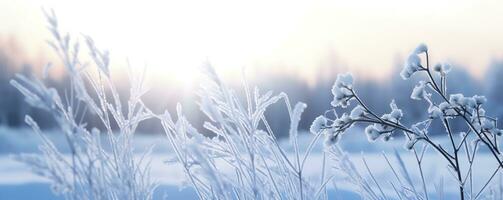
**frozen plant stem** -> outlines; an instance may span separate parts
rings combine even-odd
[[[331,123],[323,124],[316,133],[338,138],[350,127],[358,123],[368,124],[365,132],[371,143],[381,137],[385,142],[399,131],[403,132],[407,141],[405,147],[414,153],[423,185],[424,198],[429,199],[421,164],[426,145],[419,156],[414,146],[419,142],[423,142],[431,147],[447,161],[448,165],[459,185],[459,193],[460,199],[464,200],[466,196],[465,184],[470,184],[469,198],[473,198],[473,162],[476,156],[477,146],[479,142],[488,147],[499,167],[496,171],[503,167],[500,151],[497,144],[497,137],[503,133],[497,126],[497,120],[486,115],[481,105],[486,102],[486,98],[481,96],[465,97],[461,94],[451,94],[448,99],[447,86],[447,75],[451,69],[450,65],[439,63],[434,68],[430,67],[429,51],[426,45],[419,45],[408,58],[400,74],[405,80],[420,72],[425,72],[427,76],[426,80],[421,80],[412,92],[411,98],[415,100],[425,100],[429,105],[427,111],[429,115],[427,119],[415,123],[409,128],[401,123],[403,115],[402,110],[398,108],[394,101],[390,102],[391,112],[380,116],[371,110],[357,94],[353,87],[353,77],[349,74],[339,74],[332,89],[334,99],[331,104],[335,109],[348,107],[351,101],[355,100],[357,105],[352,110],[350,114],[346,113],[333,119],[327,120]],[[435,120],[440,120],[450,141],[450,148],[445,148],[433,141],[429,134],[430,125]],[[456,144],[455,135],[451,127],[451,121],[459,119],[467,125],[468,131],[462,134],[462,139]],[[468,169],[462,171],[462,166],[466,166],[461,163],[460,157],[463,145],[468,161]],[[468,147],[469,135],[475,135],[474,145],[473,149]],[[426,61],[425,66],[422,65],[420,55],[424,54]],[[442,99],[438,103],[432,96],[434,93]],[[437,74],[440,78],[440,85],[435,79]],[[406,195],[397,190],[398,197]],[[322,122],[315,120],[312,127],[317,127],[316,123]],[[484,186],[476,196],[480,195],[485,188]],[[487,184],[493,179],[494,175],[488,179]],[[466,175],[462,174],[466,170]]]

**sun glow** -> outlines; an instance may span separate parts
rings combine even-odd
[[[248,3],[232,1],[200,1],[196,0],[182,1],[153,1],[141,2],[113,1],[81,1],[74,2],[58,0],[42,2],[44,8],[50,7],[55,10],[64,28],[74,33],[84,33],[93,37],[97,44],[110,50],[112,56],[129,59],[146,66],[155,72],[153,76],[172,81],[184,83],[193,78],[198,66],[207,60],[225,75],[233,77],[243,68],[271,55],[276,49],[282,45],[291,33],[295,31],[297,23],[303,15],[303,4],[284,1],[272,3],[267,1]],[[289,9],[282,9],[285,5],[289,5]]]
[[[232,79],[240,77],[242,68],[251,69],[252,75],[260,76],[264,74],[287,73],[300,77],[313,84],[321,76],[327,76],[325,69],[335,68],[360,72],[367,78],[385,78],[393,64],[410,49],[422,41],[435,49],[431,56],[445,57],[469,67],[473,73],[480,76],[491,59],[503,57],[503,26],[503,16],[499,14],[502,3],[498,1],[473,2],[469,1],[442,2],[434,1],[406,2],[397,0],[375,1],[366,0],[354,1],[265,1],[227,1],[223,0],[211,1],[198,0],[178,1],[101,1],[97,0],[81,1],[49,0],[42,1],[28,0],[13,1],[5,0],[0,2],[2,21],[2,32],[14,34],[23,40],[23,45],[33,49],[31,54],[42,54],[47,51],[45,43],[37,42],[48,38],[40,8],[54,8],[64,29],[77,34],[83,33],[92,36],[99,46],[109,49],[114,60],[125,61],[127,57],[140,67],[147,66],[155,78],[182,84],[192,82],[199,66],[206,61],[212,63],[223,75]],[[119,68],[125,65],[115,65]]]

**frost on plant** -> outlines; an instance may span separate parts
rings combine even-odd
[[[318,116],[313,122],[310,127],[310,132],[314,134],[316,134],[320,133],[323,129],[327,127],[327,120],[325,116]]]
[[[351,74],[347,73],[348,74],[339,74],[335,83],[333,87],[332,88],[332,94],[334,95],[334,99],[331,103],[332,106],[337,107],[337,106],[346,107],[348,104],[348,102],[351,98],[352,94],[352,90],[353,78]]]
[[[243,84],[247,101],[243,103],[233,90],[220,80],[212,67],[207,65],[203,68],[205,79],[198,94],[201,99],[199,103],[201,111],[209,117],[210,121],[204,123],[205,130],[200,132],[191,125],[184,116],[180,104],[177,108],[175,119],[168,112],[159,116],[169,141],[175,151],[178,162],[184,170],[186,176],[200,199],[313,199],[326,198],[325,188],[329,178],[322,176],[316,181],[307,178],[304,174],[306,161],[315,143],[319,138],[318,130],[324,128],[325,119],[319,118],[317,123],[312,128],[313,133],[317,134],[306,152],[301,154],[297,140],[298,126],[302,113],[307,105],[299,102],[292,107],[286,93],[274,94],[270,91],[263,93],[256,87],[251,92],[245,80]],[[289,129],[290,143],[294,150],[295,156],[287,156],[286,150],[279,144],[264,114],[271,104],[284,104],[289,113],[290,125],[284,129]],[[325,174],[325,165],[320,167],[320,174]]]
[[[64,153],[45,135],[36,122],[30,116],[26,116],[26,122],[42,140],[40,147],[41,154],[19,155],[19,160],[30,165],[34,172],[49,179],[54,193],[61,195],[66,199],[121,199],[152,199],[152,195],[155,185],[150,176],[148,152],[140,157],[134,155],[133,148],[133,137],[140,122],[151,117],[144,106],[140,98],[145,92],[142,76],[130,76],[131,88],[127,99],[119,97],[118,92],[112,80],[112,75],[109,70],[109,60],[108,53],[97,48],[91,38],[85,37],[92,62],[88,63],[79,59],[80,47],[78,39],[59,31],[58,22],[53,12],[48,12],[46,15],[53,38],[49,43],[60,58],[70,79],[70,83],[62,97],[56,90],[45,85],[43,81],[31,76],[19,75],[10,82],[15,87],[24,95],[26,101],[32,106],[45,110],[57,123],[61,136],[65,138],[66,144],[70,150],[69,154]],[[101,123],[100,129],[87,126],[85,119],[88,115],[98,119]],[[125,99],[128,104],[123,104]]]
[[[493,179],[503,166],[501,150],[498,143],[498,136],[502,135],[502,130],[497,127],[497,119],[487,115],[483,107],[487,100],[482,96],[466,96],[462,94],[452,94],[448,92],[446,78],[451,68],[450,64],[440,63],[431,67],[427,45],[421,44],[408,57],[400,74],[403,79],[408,79],[416,74],[421,73],[426,74],[425,79],[418,82],[411,92],[410,98],[419,101],[424,101],[428,104],[424,112],[429,113],[428,118],[409,125],[402,123],[402,118],[406,116],[393,100],[390,104],[390,112],[380,115],[367,107],[364,100],[360,99],[353,87],[353,77],[349,74],[338,75],[332,89],[334,98],[331,104],[334,110],[348,107],[351,103],[355,104],[351,112],[340,115],[336,115],[335,119],[328,119],[324,116],[317,118],[313,123],[311,130],[328,135],[326,137],[338,137],[350,127],[356,124],[362,124],[366,126],[364,132],[371,143],[381,138],[386,141],[400,133],[404,136],[404,148],[411,151],[415,155],[422,182],[422,191],[409,187],[413,192],[412,199],[428,199],[429,192],[426,185],[434,181],[425,179],[422,170],[422,163],[423,155],[427,148],[432,149],[445,161],[452,176],[459,186],[459,199],[476,199],[484,196],[484,192]],[[350,165],[345,164],[346,159],[339,149],[329,145],[326,150],[338,161],[340,169],[352,178],[352,182],[360,186],[362,191],[365,190],[362,196],[366,199],[388,199],[386,195],[371,190],[375,190],[364,181],[355,179],[361,179]],[[473,171],[477,170],[475,158],[481,146],[490,152],[497,167],[484,185],[473,185],[474,179],[480,178],[473,176]],[[437,123],[444,127],[445,133],[440,135],[449,141],[449,145],[441,145],[429,131],[433,123]],[[455,121],[464,122],[466,131],[454,130],[451,124]],[[401,199],[405,193],[400,192],[402,186],[391,185],[396,192],[395,198]],[[480,170],[487,170],[485,166],[480,166]],[[378,187],[378,182],[374,181]]]

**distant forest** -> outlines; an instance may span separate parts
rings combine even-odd
[[[407,121],[415,121],[426,118],[427,114],[421,106],[427,107],[426,102],[413,102],[409,97],[419,77],[415,77],[408,81],[402,80],[399,75],[399,70],[403,67],[397,63],[387,80],[381,81],[359,79],[359,74],[354,74],[356,79],[355,86],[362,98],[368,100],[367,104],[378,113],[388,112],[389,107],[385,107],[393,98],[399,107],[408,115],[404,116],[404,121],[408,126]],[[258,80],[251,80],[252,85],[258,86],[262,92],[269,90],[276,92],[286,92],[292,102],[301,101],[307,103],[308,107],[305,111],[299,127],[304,130],[308,130],[311,122],[318,114],[330,109],[330,102],[333,98],[330,91],[337,72],[344,72],[337,66],[333,66],[329,73],[333,73],[333,79],[327,78],[326,72],[314,86],[308,85],[305,80],[292,76],[273,75],[277,77]],[[32,115],[42,128],[49,129],[54,128],[54,123],[44,111],[32,108],[26,104],[18,91],[9,84],[9,80],[17,73],[28,75],[33,74],[33,67],[29,65],[13,66],[8,54],[0,50],[0,126],[16,127],[24,127],[24,116],[28,114]],[[448,93],[463,93],[467,95],[485,95],[488,99],[486,109],[490,115],[503,119],[503,82],[499,79],[503,78],[503,61],[493,61],[481,80],[476,79],[469,74],[464,67],[453,64],[452,70],[448,75]],[[200,127],[205,119],[194,102],[198,100],[196,93],[198,89],[196,84],[191,92],[182,91],[179,87],[167,85],[159,85],[153,88],[143,99],[153,110],[160,113],[164,109],[174,111],[177,102],[181,103],[195,127]],[[279,137],[289,134],[285,131],[289,125],[288,120],[277,116],[285,116],[287,110],[281,106],[273,106],[266,114],[272,128]],[[63,77],[56,80],[51,78],[43,79],[50,85],[58,90],[64,96],[65,91],[64,86],[68,84],[68,79]],[[146,122],[138,130],[146,134],[159,132],[160,128],[156,123]],[[243,92],[241,85],[230,85],[237,92]],[[122,91],[122,95],[127,95],[127,85]],[[91,123],[90,127],[95,126],[90,118]],[[442,128],[434,125],[433,128]],[[456,128],[456,121],[453,126]]]

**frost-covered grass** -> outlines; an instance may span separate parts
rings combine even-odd
[[[24,95],[26,101],[32,106],[46,111],[48,117],[52,117],[57,123],[59,136],[64,139],[69,152],[69,156],[55,145],[54,141],[47,137],[31,117],[26,115],[26,122],[40,139],[40,154],[22,154],[17,156],[17,160],[28,164],[35,173],[50,180],[52,192],[69,199],[151,199],[156,185],[151,178],[148,151],[142,156],[138,157],[134,155],[133,137],[140,122],[151,117],[146,111],[140,98],[144,94],[145,90],[141,73],[130,77],[130,92],[128,98],[120,97],[112,79],[112,75],[109,70],[109,63],[108,52],[98,49],[91,38],[84,37],[91,62],[81,60],[80,38],[72,38],[69,34],[62,34],[59,28],[58,22],[53,12],[46,12],[48,27],[54,39],[48,42],[60,58],[71,83],[64,90],[59,92],[55,89],[47,86],[43,81],[33,76],[18,75],[10,83]],[[84,120],[88,115],[100,120],[102,128],[88,127]],[[104,149],[101,133],[106,135],[106,143],[109,149]]]
[[[330,178],[326,177],[327,167],[325,161],[319,167],[320,176],[308,180],[305,175],[305,165],[311,151],[319,137],[313,138],[306,152],[300,152],[298,138],[298,125],[302,112],[307,106],[303,103],[297,103],[292,107],[287,95],[283,93],[275,94],[269,91],[262,94],[258,88],[251,90],[244,80],[243,85],[245,89],[246,102],[241,102],[238,95],[221,80],[211,66],[206,65],[204,69],[206,81],[202,84],[199,94],[201,98],[200,105],[201,110],[211,121],[204,123],[205,133],[213,137],[206,137],[193,127],[185,118],[180,104],[177,108],[175,120],[168,112],[158,116],[166,132],[167,137],[176,153],[175,161],[182,167],[191,185],[196,191],[199,198],[204,199],[302,199],[327,197],[326,186]],[[290,144],[293,148],[295,153],[294,157],[289,157],[279,143],[268,123],[264,113],[270,105],[280,103],[284,104],[291,122],[285,129],[290,131]]]

